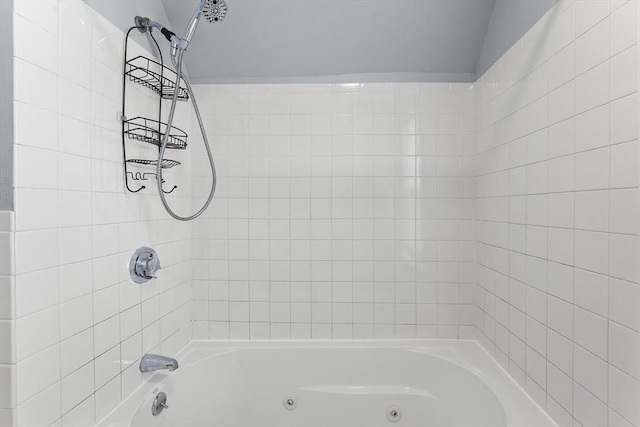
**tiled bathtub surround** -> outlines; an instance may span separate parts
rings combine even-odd
[[[4,426],[13,423],[15,404],[15,375],[16,369],[15,344],[14,273],[15,258],[14,253],[14,213],[9,211],[0,211],[0,425]]]
[[[219,174],[219,191],[207,216],[194,222],[194,335],[200,338],[304,338],[457,337],[471,334],[472,211],[471,174],[474,92],[470,84],[408,84],[292,85],[197,85],[197,93],[211,136]],[[209,180],[207,164],[194,162],[194,193],[204,197]]]
[[[476,157],[476,277],[480,292],[478,296],[478,321],[482,342],[521,384],[563,426],[640,426],[639,394],[638,273],[638,157],[637,86],[637,1],[562,1],[478,81]]]
[[[192,338],[299,338],[471,337],[477,331],[483,344],[562,426],[638,427],[639,357],[637,76],[637,1],[561,1],[476,84],[198,85],[196,89],[219,169],[218,193],[206,215],[189,225],[167,219],[152,188],[132,196],[123,192],[118,118],[123,34],[78,0],[15,0],[15,224],[0,212],[0,340],[15,344],[0,351],[0,426],[89,426],[109,412],[143,380],[135,367],[142,353],[153,350],[170,356]],[[182,212],[205,201],[210,178],[199,139],[190,132],[189,151],[176,158],[185,164],[166,176],[180,187],[169,199]],[[143,243],[157,248],[163,267],[160,279],[142,287],[133,286],[125,274],[130,253]],[[132,112],[155,116],[155,97],[131,86]],[[192,128],[183,103],[176,124],[188,132]],[[131,145],[134,153],[150,156],[153,148]],[[10,247],[16,258],[4,256]]]
[[[144,380],[136,366],[142,354],[152,351],[172,355],[191,339],[191,226],[168,219],[160,207],[154,186],[135,195],[125,194],[122,179],[122,160],[119,122],[123,34],[81,1],[16,1],[14,19],[15,41],[15,281],[15,404],[18,426],[89,426],[109,412]],[[128,260],[134,249],[143,245],[153,246],[158,252],[163,269],[158,280],[140,287],[128,280]],[[157,115],[157,98],[144,89],[130,86],[131,107],[126,114]],[[178,183],[180,192],[170,200],[180,209],[190,195],[190,171],[187,163],[166,178],[168,183]],[[153,156],[158,151],[135,142],[128,142],[136,155]],[[131,54],[143,53],[132,41]],[[179,119],[182,127],[188,130],[191,121]]]

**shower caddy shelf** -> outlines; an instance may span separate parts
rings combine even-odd
[[[149,58],[142,56],[138,56],[126,62],[125,67],[125,74],[130,80],[150,89],[163,98],[171,100],[173,98],[175,90],[176,73],[172,70]],[[185,101],[189,100],[188,92],[182,87],[178,87],[178,100]]]
[[[152,144],[159,147],[162,139],[166,133],[166,124],[155,120],[143,117],[137,117],[124,121],[125,129],[124,133],[131,139]],[[186,145],[187,134],[179,128],[172,127],[168,140],[166,149],[185,149]],[[163,131],[158,133],[158,128]]]
[[[141,55],[127,61],[127,37],[125,43],[125,52],[123,84],[122,127],[122,137],[125,183],[127,190],[136,193],[147,187],[143,185],[137,189],[131,189],[130,181],[147,181],[149,176],[156,176],[156,173],[148,172],[144,173],[128,171],[128,165],[136,165],[157,167],[158,159],[145,159],[127,158],[126,139],[133,140],[154,145],[160,149],[161,143],[167,132],[169,133],[166,149],[184,150],[187,146],[187,134],[173,125],[169,130],[166,123],[140,116],[128,119],[126,115],[126,92],[127,80],[147,88],[154,92],[162,99],[172,100],[177,90],[177,100],[186,102],[189,98],[187,90],[183,86],[175,87],[176,73],[158,62]],[[167,169],[180,165],[179,161],[168,159],[163,159],[161,167]],[[174,185],[171,190],[162,192],[171,193],[178,187]]]
[[[145,165],[150,165],[156,167],[158,160],[136,159],[130,159],[126,161],[129,163]],[[168,169],[181,164],[180,162],[174,160],[168,159],[163,159],[161,168]]]

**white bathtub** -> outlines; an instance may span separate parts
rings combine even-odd
[[[180,368],[173,372],[160,371],[101,422],[98,427],[379,427],[558,427],[476,342],[460,340],[413,340],[409,341],[248,341],[191,342],[179,355]],[[168,408],[156,417],[151,414],[152,399],[158,392],[166,392]],[[295,400],[295,409],[285,408],[284,397]],[[391,422],[386,415],[396,409],[396,416]]]

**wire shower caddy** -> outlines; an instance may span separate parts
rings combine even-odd
[[[187,134],[182,130],[174,126],[169,129],[166,123],[146,117],[139,116],[129,119],[126,115],[127,98],[126,93],[128,81],[138,84],[152,91],[162,99],[172,99],[177,91],[177,99],[181,101],[187,101],[189,97],[187,90],[181,86],[175,87],[176,73],[172,70],[158,62],[143,56],[137,56],[127,61],[129,33],[137,27],[132,27],[127,33],[125,37],[122,103],[122,139],[125,186],[129,192],[136,193],[147,187],[141,183],[137,189],[132,188],[130,184],[134,181],[147,181],[150,176],[156,177],[156,173],[150,172],[137,172],[129,171],[129,166],[138,167],[157,167],[158,159],[148,159],[128,158],[126,139],[154,145],[159,149],[164,137],[168,132],[167,149],[182,150],[187,149]],[[180,165],[179,161],[168,159],[163,159],[161,167],[167,169]],[[169,191],[162,191],[169,194],[178,187],[174,185]]]

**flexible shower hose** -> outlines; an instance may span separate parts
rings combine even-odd
[[[178,59],[176,64],[176,59],[172,55],[172,61],[176,71],[176,77],[175,88],[166,126],[166,130],[162,139],[159,151],[156,173],[158,192],[162,203],[167,212],[176,220],[185,221],[189,221],[194,219],[201,215],[209,206],[215,193],[217,181],[215,165],[203,122],[191,85],[187,78],[182,74],[182,62],[184,50],[178,48],[177,55]],[[162,165],[174,117],[181,80],[184,81],[188,95],[192,103],[195,114],[197,119],[209,160],[212,176],[212,183],[210,192],[206,202],[197,212],[189,216],[180,216],[173,211],[168,204],[163,190]]]

